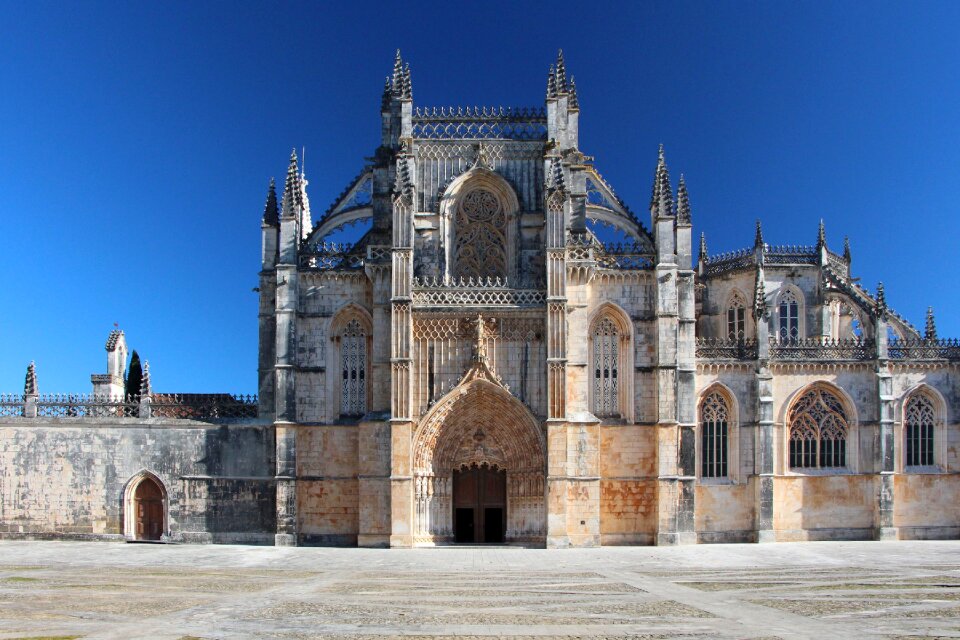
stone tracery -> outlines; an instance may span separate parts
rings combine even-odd
[[[485,189],[474,189],[463,196],[458,204],[455,219],[456,231],[455,250],[455,277],[468,278],[502,278],[507,276],[506,231],[506,216],[500,200],[491,192]]]

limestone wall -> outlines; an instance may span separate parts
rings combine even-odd
[[[268,425],[215,425],[185,421],[121,419],[32,419],[10,418],[0,421],[0,536],[123,538],[125,517],[124,493],[131,479],[145,471],[158,477],[167,492],[167,534],[173,541],[272,543],[275,526],[275,492],[273,480],[273,431]]]
[[[359,489],[357,475],[358,449],[358,427],[353,425],[331,426],[299,427],[297,431],[297,473],[299,478],[297,497],[298,530],[302,544],[356,545],[359,528]]]
[[[778,541],[793,541],[827,539],[872,539],[875,522],[877,475],[845,475],[803,476],[785,476],[774,478],[774,527]]]
[[[657,487],[656,472],[657,464],[656,427],[635,425],[602,425],[600,429],[600,524],[601,544],[607,545],[626,544],[653,544],[657,529]]]

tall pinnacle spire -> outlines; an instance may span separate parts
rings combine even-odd
[[[395,96],[400,94],[403,72],[403,61],[399,47],[396,51],[392,77],[391,80],[392,91]]]
[[[569,100],[568,105],[571,110],[579,110],[578,96],[574,78],[572,75],[570,79],[569,90]]]
[[[659,147],[657,168],[656,167],[650,206],[652,214],[656,217],[670,217],[673,213],[673,198],[668,169],[665,160],[664,148],[662,144]]]
[[[681,174],[678,182],[677,199],[677,222],[683,224],[692,224],[691,211],[687,189],[684,176],[685,175]]]
[[[937,331],[935,323],[934,313],[932,307],[928,307],[926,315],[925,333],[924,338],[927,340],[937,340]]]
[[[150,396],[152,393],[152,387],[150,375],[149,362],[145,360],[143,365],[141,382],[139,391],[141,396]]]
[[[876,301],[876,307],[878,315],[882,318],[886,318],[888,307],[885,298],[885,292],[883,283],[879,282],[877,286]]]
[[[817,248],[827,247],[825,232],[825,228],[823,219],[821,217],[819,224],[818,231]]]
[[[301,239],[306,239],[312,230],[312,216],[307,191],[308,182],[303,171],[301,171],[299,178],[301,208],[300,223]]]
[[[263,224],[276,227],[279,223],[279,217],[278,206],[275,183],[275,180],[272,176],[269,183],[263,218]]]
[[[565,180],[561,160],[554,156],[551,160],[551,169],[549,179],[549,188],[553,190],[560,190],[565,189]]]
[[[409,63],[405,63],[401,85],[401,98],[407,100],[412,100],[412,85],[410,67]]]
[[[548,100],[557,98],[558,94],[558,88],[557,90],[555,67],[551,64],[548,74],[546,97]]]
[[[282,217],[287,218],[296,217],[299,213],[302,206],[302,193],[300,185],[300,177],[296,152],[294,148],[291,153],[284,189],[282,201]]]
[[[765,287],[762,269],[758,264],[755,275],[754,319],[767,318],[768,312],[766,305],[766,300]]]
[[[387,83],[384,90],[383,101],[383,106],[387,106],[391,100],[395,99],[404,100],[412,100],[412,84],[409,64],[403,61],[400,50],[397,49],[395,57],[392,75],[387,77]]]
[[[704,232],[701,232],[699,248],[699,261],[703,262],[707,259],[708,255],[707,245]]]
[[[762,233],[762,228],[760,219],[756,219],[756,224],[755,237],[755,241],[754,248],[762,248],[764,245],[764,241]]]
[[[557,60],[555,65],[556,69],[556,77],[555,81],[558,92],[566,92],[568,88],[567,85],[565,65],[562,49],[561,48],[558,52]]]
[[[36,395],[38,392],[37,378],[36,373],[35,364],[32,360],[28,365],[25,378],[24,395]]]
[[[849,239],[849,237],[845,237],[844,242],[843,259],[849,264],[851,261],[851,249]]]

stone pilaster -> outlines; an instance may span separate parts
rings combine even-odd
[[[896,540],[900,537],[898,529],[894,524],[895,498],[894,486],[896,440],[895,436],[893,379],[887,359],[888,355],[887,326],[886,318],[881,313],[876,322],[877,364],[876,374],[877,386],[877,402],[879,425],[879,447],[875,448],[874,468],[879,472],[879,484],[877,496],[877,526],[876,537],[880,540]]]

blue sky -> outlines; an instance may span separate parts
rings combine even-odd
[[[305,146],[311,203],[318,215],[358,171],[378,143],[380,91],[397,46],[411,63],[415,105],[540,105],[547,69],[561,46],[581,96],[581,146],[621,195],[644,219],[658,143],[664,143],[673,178],[686,173],[696,232],[706,231],[711,254],[751,245],[755,218],[762,218],[768,243],[814,244],[821,216],[832,248],[851,238],[854,272],[871,291],[882,279],[890,305],[920,326],[927,306],[934,305],[941,335],[960,337],[960,285],[954,272],[960,204],[960,3],[724,2],[565,3],[555,0],[542,3],[336,3],[2,3],[5,24],[0,42],[0,209],[7,237],[0,261],[5,301],[0,319],[0,390],[20,391],[27,362],[36,359],[41,392],[89,392],[89,374],[105,371],[104,339],[116,321],[151,367],[155,390],[255,392],[257,340],[256,293],[262,207],[269,176],[283,176],[290,148]]]

